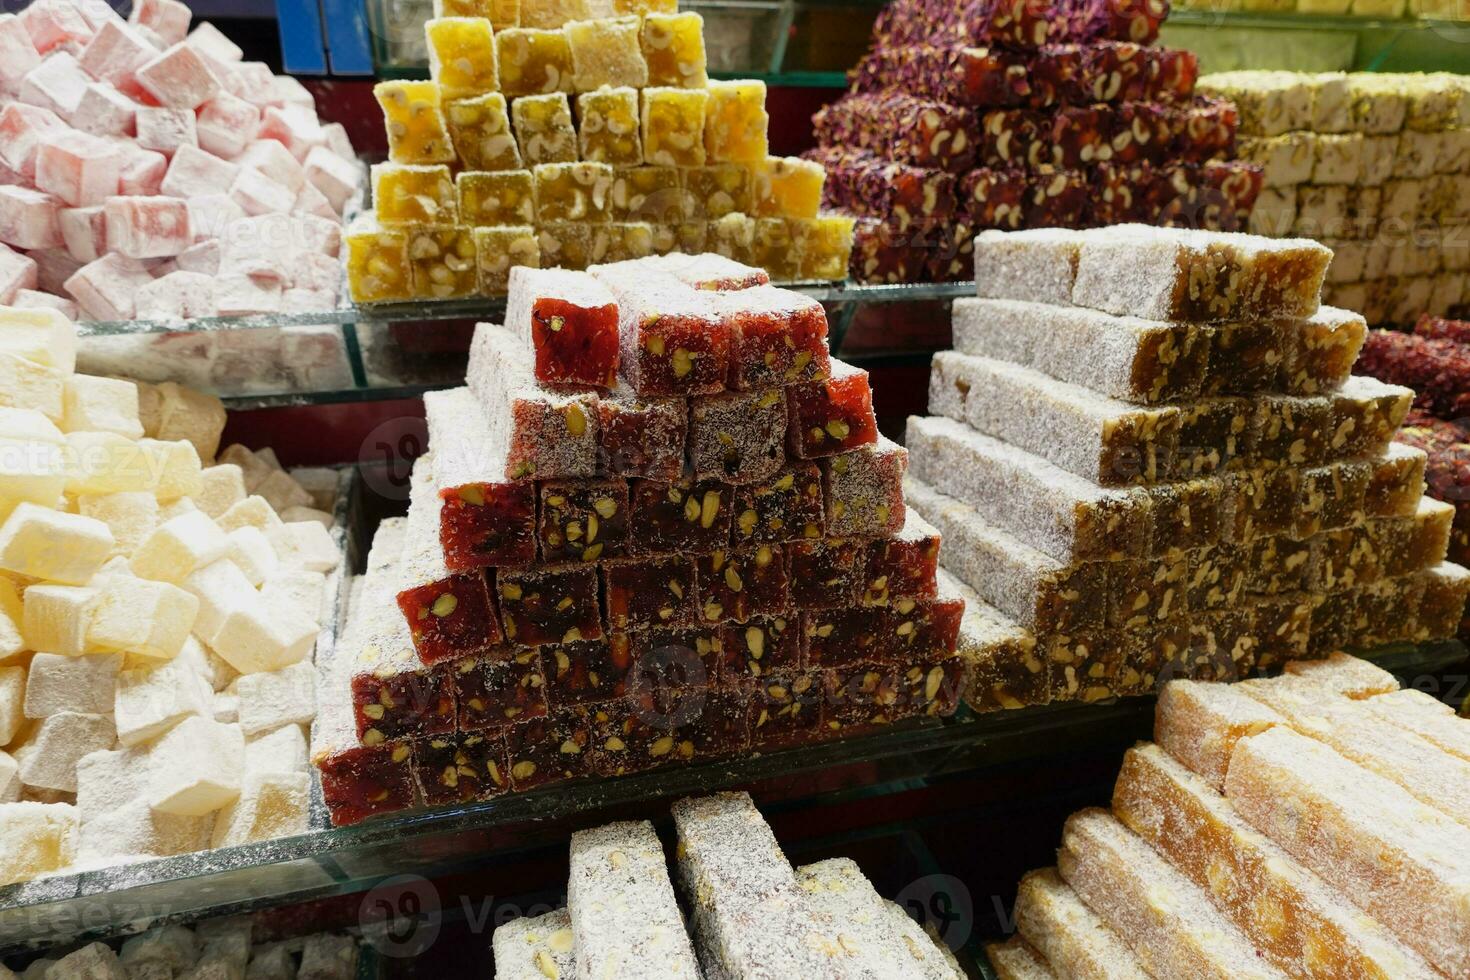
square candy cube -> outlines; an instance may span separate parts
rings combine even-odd
[[[228,194],[240,170],[239,166],[189,144],[182,144],[176,149],[161,185],[162,192],[170,196],[188,199],[201,196]]]
[[[541,259],[540,245],[535,228],[529,225],[501,225],[474,228],[473,233],[479,267],[481,292],[491,295],[507,292],[509,271],[516,266],[539,267]]]
[[[64,50],[57,50],[48,55],[41,63],[27,71],[20,82],[19,97],[25,103],[50,110],[63,119],[69,121],[79,105],[87,86],[93,80],[70,53]]]
[[[66,303],[64,299],[57,297],[45,299],[49,294],[37,293],[33,288],[37,283],[37,265],[34,260],[9,248],[0,251],[0,302],[26,308],[38,305],[58,308],[67,313],[65,308],[50,300]],[[73,311],[68,318],[75,319]]]
[[[718,479],[733,484],[760,483],[772,476],[784,465],[786,412],[782,392],[774,387],[758,391],[734,392],[698,397],[691,402],[689,438],[689,453],[696,477],[703,479]]]
[[[729,81],[711,81],[708,85],[709,96],[705,110],[704,141],[708,160],[722,162],[759,163],[767,158],[768,148],[767,133],[769,118],[765,108],[766,90],[765,83],[757,80],[733,80]]]
[[[716,480],[695,481],[687,480],[671,483],[649,480],[635,480],[630,483],[630,545],[633,553],[646,555],[676,552],[709,552],[729,543],[734,499],[732,488]]]
[[[614,172],[609,165],[597,163],[553,163],[537,165],[534,170],[535,188],[538,220],[542,222],[602,222],[606,220],[607,202]]]
[[[600,465],[604,471],[619,475],[669,481],[677,480],[683,471],[688,418],[687,407],[682,398],[640,399],[623,380],[618,380],[614,389],[598,398],[598,448]]]
[[[577,136],[573,126],[570,104],[565,93],[557,92],[540,95],[524,96],[514,100],[511,107],[512,119],[520,154],[528,168],[545,163],[568,163],[577,161]]]
[[[461,17],[432,18],[424,25],[431,76],[447,98],[472,96],[495,91],[499,88],[495,43],[491,23],[485,18]]]
[[[637,16],[570,21],[562,27],[570,47],[576,90],[582,92],[593,92],[604,86],[643,88],[649,84],[648,67],[639,44],[639,21]]]
[[[633,167],[642,163],[643,155],[641,140],[638,94],[635,89],[625,86],[580,94],[577,100],[579,146],[582,159],[622,167]]]
[[[684,221],[688,213],[685,193],[681,188],[680,171],[673,167],[639,166],[616,170],[609,194],[608,214],[611,220],[625,221],[631,220],[670,224]]]
[[[475,227],[532,224],[535,219],[534,181],[531,173],[524,170],[507,170],[499,172],[462,171],[455,178],[461,221]]]
[[[529,646],[551,643],[569,643],[600,638],[603,634],[597,567],[588,565],[540,568],[533,570],[500,570],[496,577],[496,589],[503,630],[507,639],[518,644]],[[609,595],[609,618],[616,621],[612,600]]]
[[[824,308],[817,301],[798,293],[768,285],[761,285],[753,288],[719,294],[714,302],[725,313],[731,336],[730,374],[727,383],[732,389],[749,390],[771,385],[798,385],[827,378],[832,368],[826,342],[827,320]]]
[[[72,207],[100,204],[108,197],[117,194],[123,162],[123,155],[117,146],[101,139],[81,132],[65,132],[44,135],[38,144],[35,181],[38,189],[54,195]]]
[[[819,539],[823,534],[825,508],[820,467],[816,463],[794,464],[768,481],[742,487],[737,491],[735,507],[734,540],[737,544],[778,542]]]
[[[129,319],[134,315],[137,291],[153,281],[151,274],[140,261],[115,254],[109,254],[82,267],[65,282],[65,289],[79,304],[83,312],[92,319],[104,321]]]
[[[864,588],[865,554],[867,547],[864,542],[840,539],[818,539],[792,541],[785,546],[791,563],[790,576],[793,605],[800,609],[830,609],[856,605]]]
[[[702,166],[706,162],[705,131],[706,110],[711,99],[707,90],[652,87],[642,91],[641,119],[644,161],[650,164],[670,166]]]
[[[420,298],[441,299],[473,295],[479,291],[479,266],[473,229],[460,225],[430,225],[410,229],[407,242],[408,258],[412,272],[413,294]]]
[[[627,483],[619,480],[594,480],[590,481],[547,481],[539,485],[540,505],[538,528],[542,560],[546,562],[590,562],[623,556],[627,549],[629,511]]]
[[[527,28],[512,28],[496,33],[495,42],[502,92],[509,98],[527,95],[575,91],[572,55],[567,37],[562,31]]]
[[[755,214],[768,217],[816,218],[821,203],[825,172],[821,164],[795,157],[768,157],[754,166],[755,181],[754,188]]]
[[[698,89],[706,87],[708,81],[703,19],[698,13],[689,12],[681,13],[648,13],[644,18],[639,42],[649,71],[647,85]]]
[[[413,295],[412,274],[407,252],[408,242],[406,232],[382,228],[373,221],[355,222],[344,237],[347,254],[347,276],[349,291],[356,302],[384,302],[405,300]]]
[[[513,721],[543,716],[547,710],[543,664],[540,652],[533,650],[519,650],[508,656],[498,652],[484,657],[465,659],[452,666],[458,706],[458,727],[462,732],[495,730]]]
[[[231,159],[241,154],[256,133],[260,117],[259,108],[245,100],[223,91],[199,107],[194,125],[195,141],[203,149],[223,158]]]
[[[703,623],[712,624],[733,620],[743,622],[756,615],[773,615],[788,612],[791,603],[787,561],[780,545],[758,545],[752,548],[740,550],[719,549],[698,558],[700,618]]]
[[[373,197],[378,221],[384,225],[444,224],[457,222],[459,216],[456,189],[448,167],[443,165],[417,165],[386,163],[374,165],[371,170]]]
[[[0,242],[13,247],[32,250],[58,248],[64,244],[59,215],[65,210],[58,198],[50,194],[16,185],[0,185]]]
[[[93,82],[88,85],[72,118],[72,125],[81,131],[104,137],[128,137],[134,132],[136,103],[109,85]]]
[[[48,132],[64,131],[67,125],[51,110],[18,102],[11,102],[0,109],[0,162],[26,179],[34,178],[37,151],[41,136]]]
[[[108,198],[104,208],[108,249],[124,256],[141,259],[176,256],[192,244],[187,204],[183,200],[167,197],[119,197]]]
[[[614,297],[603,284],[589,274],[557,270],[512,269],[505,324],[518,335],[528,338],[535,353],[535,379],[551,384],[581,384],[610,389],[616,383],[619,353],[618,308]]]
[[[524,165],[511,128],[505,97],[497,91],[471,98],[451,100],[445,104],[444,111],[454,149],[463,167],[469,171],[495,171],[518,170]]]
[[[687,556],[671,555],[612,561],[602,566],[610,628],[617,630],[644,627],[691,626],[698,619],[695,561]]]
[[[455,153],[442,108],[442,96],[438,84],[431,81],[388,81],[374,86],[374,95],[383,111],[391,160],[398,163],[419,164],[452,163],[455,159]]]
[[[679,169],[688,209],[686,216],[693,220],[717,220],[732,212],[750,213],[753,209],[752,186],[750,169],[736,164],[725,163]]]
[[[173,46],[137,68],[136,79],[141,88],[160,104],[175,108],[194,109],[213,98],[221,89],[221,83],[203,56],[190,46],[180,43]]]
[[[787,392],[789,450],[798,458],[811,459],[847,452],[857,447],[875,442],[878,438],[867,373],[833,358],[830,376],[823,380],[790,387]]]
[[[827,534],[848,537],[881,537],[895,534],[903,528],[906,514],[902,490],[902,480],[907,467],[907,451],[881,436],[877,442],[824,460],[823,466],[827,505]]]

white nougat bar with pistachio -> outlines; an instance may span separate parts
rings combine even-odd
[[[574,833],[571,839],[568,902],[576,951],[577,977],[668,980],[699,980],[700,972],[667,871],[663,846],[649,822],[615,823]]]
[[[1148,556],[1152,542],[1152,499],[1147,488],[1105,489],[1024,450],[977,432],[965,424],[944,417],[909,417],[906,442],[910,452],[910,472],[920,480],[973,506],[991,524],[1064,564],[1088,561]]]
[[[577,976],[571,918],[566,909],[559,909],[539,916],[524,916],[505,923],[495,929],[492,940],[496,980],[572,980]]]
[[[908,504],[942,532],[944,566],[985,601],[1022,628],[1037,633],[1092,630],[1104,625],[1107,605],[1107,563],[1093,562],[1067,566],[1036,550],[987,522],[973,507],[939,492],[912,476],[905,479],[904,489]]]
[[[1098,394],[1080,386],[1054,379],[1037,370],[990,358],[946,351],[936,354],[931,368],[929,411],[969,424],[976,430],[1031,452],[1067,471],[1104,486],[1152,483],[1168,476],[1179,443],[1181,412],[1173,406],[1138,406]]]
[[[1208,360],[1209,333],[1193,325],[1150,321],[1076,307],[1056,306],[1018,299],[960,299],[953,303],[953,344],[956,351],[1017,363],[1104,395],[1132,402],[1150,404],[1191,399],[1199,395]]]
[[[963,975],[952,966],[921,927],[906,916],[892,917],[888,906],[853,860],[839,857],[798,868],[796,872],[798,884],[817,910],[841,925],[844,945],[875,974],[894,980],[962,980]]]

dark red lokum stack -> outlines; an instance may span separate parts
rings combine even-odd
[[[1442,419],[1459,420],[1470,418],[1470,346],[1441,336],[1429,336],[1386,330],[1374,330],[1369,332],[1359,357],[1356,370],[1387,382],[1407,386],[1416,391],[1415,406]]]
[[[333,820],[341,824],[412,805],[466,802],[574,778],[605,777],[857,734],[910,718],[951,714],[965,682],[957,645],[964,600],[937,581],[940,534],[903,504],[907,452],[877,433],[868,374],[829,356],[825,312],[815,300],[770,285],[766,273],[714,255],[658,257],[547,275],[513,269],[508,308],[525,321],[477,327],[465,388],[425,395],[430,452],[416,464],[409,516],[381,529],[322,697],[340,719],[315,753]]]
[[[852,91],[813,117],[820,146],[806,155],[828,169],[823,204],[858,217],[850,273],[863,282],[898,282],[962,278],[948,237],[930,230],[958,215],[968,230],[1081,227],[1131,222],[1224,230],[1242,229],[1261,187],[1260,168],[1233,159],[1237,112],[1231,103],[1194,93],[1199,63],[1190,51],[1152,46],[1168,10],[1168,0],[894,0],[878,17],[871,49],[851,74]]]

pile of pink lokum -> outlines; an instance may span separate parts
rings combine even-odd
[[[883,282],[968,279],[970,242],[976,230],[1098,226],[1130,222],[1225,230],[1242,230],[1260,189],[1260,167],[1233,160],[1237,109],[1227,101],[1195,95],[1198,62],[1190,51],[1151,46],[1168,11],[1168,0],[983,0],[959,4],[922,0],[895,0],[878,17],[873,47],[854,70],[852,91],[813,119],[820,146],[806,155],[827,168],[824,205],[858,217],[850,271],[860,280]]]
[[[190,10],[177,0],[138,0],[126,21],[103,0],[39,0],[18,14],[0,14],[0,304],[52,307],[91,320],[165,319],[300,311],[335,307],[342,274],[337,259],[342,211],[357,192],[363,176],[343,127],[319,122],[312,95],[294,78],[273,75],[264,63],[244,61],[241,49],[207,22],[190,31]]]

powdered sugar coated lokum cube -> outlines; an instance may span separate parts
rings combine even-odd
[[[223,160],[212,154],[191,145],[181,145],[174,154],[161,187],[163,193],[173,197],[188,198],[205,195],[228,194],[240,168],[237,164]]]
[[[282,285],[279,281],[258,279],[250,276],[232,274],[219,276],[216,282],[216,316],[231,316],[278,312],[281,306]]]
[[[109,84],[92,82],[86,88],[71,121],[75,128],[93,135],[108,137],[128,137],[134,132],[137,104]]]
[[[201,22],[189,34],[185,40],[188,45],[220,62],[240,62],[243,57],[243,50],[210,22]]]
[[[150,29],[168,45],[184,40],[192,15],[187,5],[177,0],[139,0],[134,4],[130,17],[130,22]]]
[[[60,247],[63,243],[59,217],[61,202],[54,195],[20,186],[6,185],[0,187],[0,243],[25,249],[44,249]]]
[[[0,253],[0,303],[20,305],[20,295],[33,292],[33,288],[37,283],[37,266],[34,260],[5,246]]]
[[[54,195],[72,207],[100,204],[118,191],[124,156],[117,145],[82,132],[69,131],[44,135],[38,144],[35,181],[38,189]]]
[[[136,145],[144,149],[156,151],[171,157],[182,145],[198,146],[198,138],[195,113],[189,110],[166,107],[139,106],[135,113]]]
[[[65,129],[65,124],[55,113],[48,109],[19,102],[12,102],[0,109],[0,162],[28,180],[34,177],[36,154],[40,139],[44,133]]]
[[[249,143],[244,151],[235,161],[244,169],[258,171],[265,176],[282,185],[294,195],[299,190],[306,178],[300,162],[277,140],[257,139]]]
[[[296,160],[303,161],[312,149],[325,144],[326,137],[318,120],[313,106],[294,104],[267,107],[262,114],[258,132],[258,139],[280,142]]]
[[[8,300],[3,299],[8,293],[5,283],[13,280],[6,266],[7,257],[0,253],[0,302],[7,302],[15,308],[28,310],[45,309],[58,311],[69,320],[75,320],[79,314],[79,309],[74,302],[66,298],[30,289],[20,289]],[[23,256],[17,256],[11,252],[12,256],[23,259],[33,267],[33,261]]]
[[[241,207],[225,193],[190,196],[187,201],[190,217],[190,224],[196,243],[203,244],[209,240],[223,236],[232,223],[247,217]],[[204,269],[192,271],[210,271]]]
[[[79,64],[90,76],[112,84],[124,92],[136,89],[135,70],[153,57],[157,53],[141,33],[131,26],[117,21],[109,21],[101,26],[82,52]]]
[[[135,291],[153,281],[152,276],[144,265],[138,260],[119,255],[109,254],[82,267],[65,281],[64,288],[75,299],[88,317],[98,320],[120,320],[132,318],[136,307]]]
[[[19,96],[23,102],[51,110],[63,119],[68,120],[79,104],[87,85],[93,80],[68,51],[61,50],[54,52],[25,74],[20,83]]]
[[[39,64],[40,58],[24,26],[14,14],[0,14],[0,82],[8,89],[13,89],[24,75]]]
[[[336,212],[340,214],[346,202],[356,190],[360,179],[360,170],[354,162],[343,158],[325,146],[312,147],[305,159],[303,169],[306,178],[328,201]]]
[[[287,212],[292,209],[296,196],[290,189],[255,169],[242,169],[237,175],[229,191],[230,196],[248,215],[258,215]]]
[[[259,110],[255,105],[226,91],[220,91],[198,108],[196,123],[197,141],[200,147],[223,158],[233,158],[242,153],[252,138],[259,120]]]
[[[183,44],[176,44],[136,69],[136,77],[139,85],[160,104],[178,108],[195,108],[211,99],[221,89],[220,81],[203,57],[195,49]]]
[[[131,258],[160,258],[178,255],[192,243],[188,209],[184,201],[170,197],[148,197],[116,196],[108,199],[104,206],[107,234],[107,246],[109,250]]]

